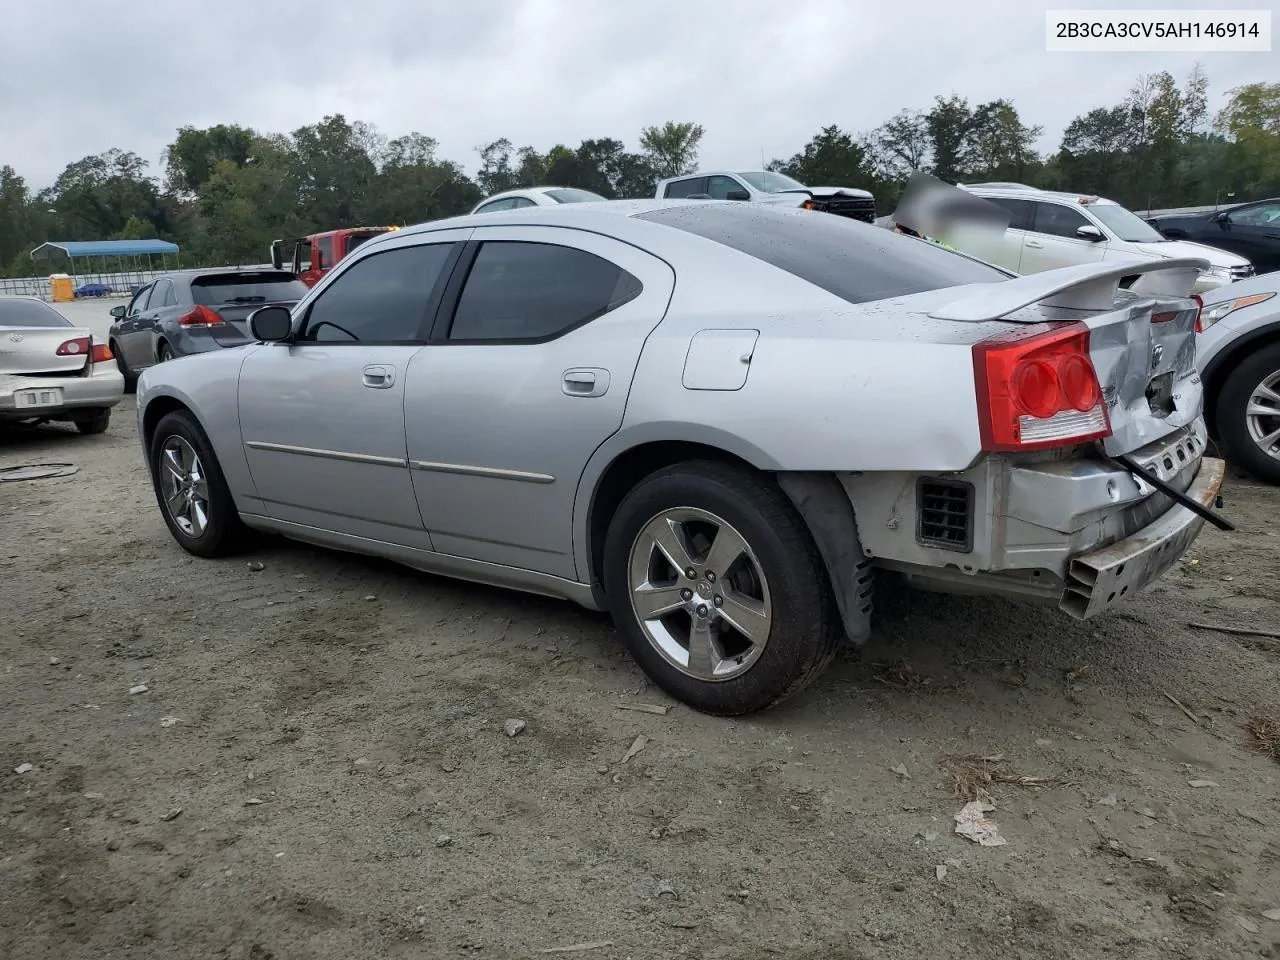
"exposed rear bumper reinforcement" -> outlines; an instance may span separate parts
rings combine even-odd
[[[1180,505],[1174,505],[1151,524],[1128,537],[1101,549],[1075,557],[1069,564],[1066,587],[1059,602],[1060,609],[1078,619],[1089,619],[1122,600],[1127,599],[1162,575],[1181,557],[1196,538],[1205,521],[1203,517]],[[1215,502],[1225,475],[1225,461],[1204,456],[1194,480],[1184,494],[1207,509]]]

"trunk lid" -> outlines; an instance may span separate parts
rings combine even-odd
[[[74,375],[84,370],[89,362],[90,351],[82,349],[78,353],[57,354],[58,347],[69,341],[78,340],[88,341],[91,335],[88,329],[69,327],[16,327],[0,326],[0,374],[34,375],[49,374]]]

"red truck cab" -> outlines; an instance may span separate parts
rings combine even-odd
[[[379,227],[360,227],[344,228],[313,234],[303,238],[275,240],[271,245],[271,262],[274,268],[279,270],[291,268],[295,275],[308,287],[314,286],[329,269],[364,242],[378,235],[399,229],[394,226]]]

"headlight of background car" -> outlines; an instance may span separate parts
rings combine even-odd
[[[1202,272],[1202,276],[1210,277],[1216,279],[1229,281],[1232,279],[1230,268],[1223,266],[1211,266]]]
[[[1201,310],[1197,323],[1197,331],[1203,332],[1236,310],[1263,302],[1274,297],[1275,293],[1264,293],[1237,298],[1208,306]]]

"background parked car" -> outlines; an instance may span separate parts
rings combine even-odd
[[[1204,294],[1198,327],[1197,362],[1205,385],[1207,419],[1231,460],[1266,482],[1280,485],[1280,295],[1280,272],[1274,272]]]
[[[1207,456],[1193,341],[1198,304],[1187,295],[1203,260],[1089,265],[1022,278],[924,242],[859,223],[769,204],[648,200],[533,209],[426,223],[371,240],[335,268],[294,310],[263,306],[249,320],[260,345],[154,366],[139,379],[140,432],[164,520],[181,547],[201,557],[233,551],[248,527],[396,560],[424,570],[561,597],[611,612],[634,659],[670,694],[712,714],[741,714],[767,706],[809,684],[845,643],[869,638],[874,566],[929,587],[1037,600],[1084,619],[1124,601],[1177,562],[1205,521],[1156,490],[1163,482],[1202,506],[1215,500],[1224,464]],[[1136,268],[1141,278],[1117,297],[1120,279]]]
[[[111,314],[115,319],[109,330],[109,345],[129,389],[142,369],[171,358],[223,348],[241,346],[251,341],[245,320],[252,311],[265,304],[291,306],[306,294],[308,287],[289,271],[233,270],[180,271],[162,276],[138,291],[127,306],[112,307]]]
[[[1123,259],[1202,258],[1210,263],[1195,285],[1198,293],[1253,276],[1253,268],[1246,258],[1202,244],[1166,239],[1146,222],[1122,206],[1108,199],[1087,195],[1046,191],[1018,185],[962,185],[964,189],[1007,210],[1010,216],[1009,228],[1002,232],[961,232],[951,239],[957,249],[1020,274],[1032,274],[1071,265]]]
[[[111,409],[121,400],[125,385],[106,344],[95,343],[89,330],[74,327],[60,312],[36,298],[0,298],[0,420],[33,423],[53,421],[73,421],[81,433],[98,434],[108,429]]]
[[[773,203],[832,213],[872,224],[876,216],[875,198],[871,192],[859,188],[836,186],[807,186],[788,176],[774,171],[711,171],[665,179],[658,182],[655,194],[656,199],[698,198]]]
[[[484,200],[473,209],[472,213],[489,213],[538,206],[553,206],[570,203],[602,201],[607,198],[593,192],[574,188],[550,186],[544,186],[512,190],[496,194]]]
[[[1280,199],[1273,199],[1235,205],[1222,209],[1182,213],[1174,212],[1148,217],[1146,221],[1168,239],[1194,241],[1232,252],[1249,259],[1259,275],[1280,269]]]

